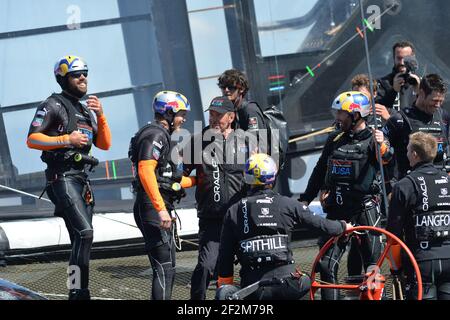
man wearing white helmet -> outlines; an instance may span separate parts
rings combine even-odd
[[[129,151],[129,157],[135,168],[135,180],[133,184],[136,194],[136,198],[134,206],[134,215],[136,222],[144,237],[146,251],[153,270],[152,292],[151,296],[153,300],[170,300],[175,277],[175,244],[172,236],[174,201],[179,200],[184,196],[184,187],[191,187],[195,182],[195,178],[183,178],[183,167],[181,158],[173,158],[181,152],[172,150],[178,146],[172,144],[170,135],[182,127],[190,107],[188,100],[182,94],[171,91],[161,91],[154,96],[153,103],[153,108],[155,116],[155,121],[146,125],[139,130],[131,140]]]
[[[230,207],[225,215],[220,244],[218,263],[219,273],[217,299],[226,299],[223,292],[230,293],[228,286],[233,285],[234,263],[235,255],[241,265],[240,275],[242,288],[260,281],[259,288],[246,299],[259,300],[294,300],[299,299],[310,289],[310,278],[305,275],[296,274],[295,263],[290,246],[291,233],[296,225],[303,224],[320,229],[327,234],[332,236],[340,234],[352,226],[344,221],[332,221],[315,214],[306,206],[291,198],[278,194],[272,190],[277,176],[277,166],[274,160],[266,154],[259,153],[251,156],[246,162],[244,180],[251,187],[245,197]]]
[[[62,217],[66,223],[72,244],[72,251],[69,262],[69,273],[75,272],[75,276],[80,276],[80,283],[70,284],[69,299],[80,300],[90,299],[90,294],[88,289],[90,252],[93,238],[92,216],[94,204],[94,200],[86,171],[88,166],[92,167],[98,164],[98,160],[88,155],[93,145],[103,150],[108,150],[111,145],[111,135],[101,102],[97,97],[92,95],[88,97],[86,106],[78,101],[86,95],[88,88],[88,66],[81,58],[74,56],[65,56],[57,61],[54,70],[55,77],[62,89],[61,94],[53,94],[39,105],[29,130],[27,144],[29,148],[42,150],[41,158],[47,165],[46,173],[47,183],[46,190],[49,197],[55,205],[55,215]]]
[[[308,182],[305,193],[301,195],[299,200],[308,205],[317,195],[320,190],[328,190],[323,200],[323,209],[329,219],[341,219],[361,225],[377,226],[380,215],[380,182],[378,177],[379,167],[376,155],[376,143],[381,144],[382,163],[387,163],[392,157],[392,151],[387,141],[380,130],[374,130],[368,127],[365,119],[370,115],[370,105],[369,98],[361,92],[352,91],[342,93],[333,101],[332,109],[335,114],[335,118],[337,130],[330,134],[319,159]],[[335,245],[325,255],[320,263],[321,279],[328,282],[336,283],[339,261],[346,247]],[[371,234],[361,235],[361,244],[359,249],[365,270],[371,265],[375,264],[381,249],[381,242],[379,238]],[[324,300],[338,299],[338,290],[324,288],[321,292]],[[357,263],[354,270],[349,265],[349,271],[352,275],[361,274],[361,264]],[[321,237],[320,245],[325,244],[329,237]]]

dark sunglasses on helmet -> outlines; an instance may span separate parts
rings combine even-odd
[[[88,71],[74,71],[76,72],[69,73],[69,77],[70,76],[74,78],[80,78],[82,74],[85,77],[89,76],[88,75]]]

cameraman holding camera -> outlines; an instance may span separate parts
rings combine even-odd
[[[376,99],[376,103],[383,105],[390,109],[394,108],[398,110],[411,106],[414,102],[419,89],[420,78],[416,75],[418,64],[415,55],[415,49],[412,43],[407,41],[394,43],[393,50],[394,66],[392,72],[378,80],[378,93]]]

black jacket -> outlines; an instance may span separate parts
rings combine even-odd
[[[242,200],[229,208],[226,214],[222,231],[220,245],[218,262],[219,272],[219,277],[226,278],[233,275],[233,264],[235,255],[239,256],[239,245],[240,241],[252,238],[258,236],[267,236],[280,234],[288,236],[288,251],[292,254],[289,244],[292,231],[297,224],[305,224],[311,227],[317,228],[330,235],[340,235],[345,229],[345,222],[328,220],[320,216],[316,215],[307,207],[295,200],[291,198],[283,196],[271,190],[266,189],[264,190],[251,190],[246,199],[246,210],[247,214],[243,214],[242,205]],[[262,278],[266,272],[271,272],[276,268],[280,268],[281,276],[287,275],[294,270],[295,264],[290,263],[290,267],[282,266],[269,266],[259,269],[251,270],[243,266],[241,269],[241,279],[243,283],[248,283],[246,278],[251,277],[253,282]],[[254,274],[259,274],[256,278]]]
[[[416,222],[413,217],[413,209],[422,204],[423,199],[420,195],[425,191],[419,190],[412,180],[405,176],[394,186],[390,203],[386,230],[404,240],[406,245],[410,248],[416,260],[445,259],[450,259],[450,241],[442,242],[428,250],[421,250],[419,243],[416,237],[415,228]],[[435,168],[432,163],[418,163],[412,170],[410,176],[421,176],[428,175],[438,179],[438,186],[441,190],[439,197],[442,205],[448,205],[450,194],[446,194],[450,189],[450,183],[448,181],[446,173]],[[450,221],[450,219],[443,219],[443,223]],[[431,195],[427,195],[427,199],[431,201]]]
[[[222,219],[230,205],[239,200],[242,196],[242,191],[244,186],[243,179],[243,174],[245,167],[245,162],[248,157],[248,147],[243,138],[243,130],[237,130],[230,134],[228,138],[224,139],[222,135],[218,134],[212,137],[208,137],[204,134],[209,128],[209,126],[202,131],[202,136],[197,135],[192,140],[191,153],[190,162],[185,161],[188,158],[184,153],[183,158],[186,175],[196,169],[197,182],[195,195],[197,203],[198,218],[217,219]],[[195,150],[201,145],[201,156],[196,155],[200,150]],[[203,136],[210,141],[203,141],[202,137]]]
[[[407,151],[407,147],[409,140],[409,135],[420,130],[421,131],[430,133],[437,137],[440,143],[441,152],[438,149],[438,155],[435,160],[436,165],[443,165],[443,153],[447,152],[446,147],[448,140],[448,136],[449,114],[442,109],[438,110],[434,115],[430,115],[422,111],[414,105],[413,106],[391,116],[384,127],[383,132],[390,142],[394,149],[395,169],[395,177],[398,181],[405,176],[407,171],[411,169],[406,155]],[[410,124],[415,124],[415,128],[411,128]]]
[[[398,93],[394,90],[393,85],[393,80],[397,73],[393,68],[392,72],[378,80],[377,95],[375,99],[376,103],[384,105],[388,110],[392,110]],[[412,86],[407,85],[400,92],[400,109],[411,106],[416,100],[416,95],[413,90]]]
[[[266,127],[263,114],[256,102],[251,102],[244,100],[242,103],[241,107],[237,109],[236,118],[236,129],[240,128],[245,131],[256,132],[261,129],[266,129]]]

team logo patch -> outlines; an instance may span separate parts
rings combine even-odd
[[[152,156],[155,160],[159,160],[161,153],[161,152],[157,147],[153,147],[152,152]]]
[[[441,195],[447,195],[448,193],[448,189],[446,188],[441,188]]]
[[[32,123],[32,126],[37,127],[41,126],[43,122],[43,118],[37,117],[36,116]]]
[[[92,127],[89,126],[84,124],[78,124],[78,131],[86,135],[91,142],[93,139],[93,131]]]
[[[261,208],[261,214],[264,215],[268,215],[270,212],[269,208]]]

